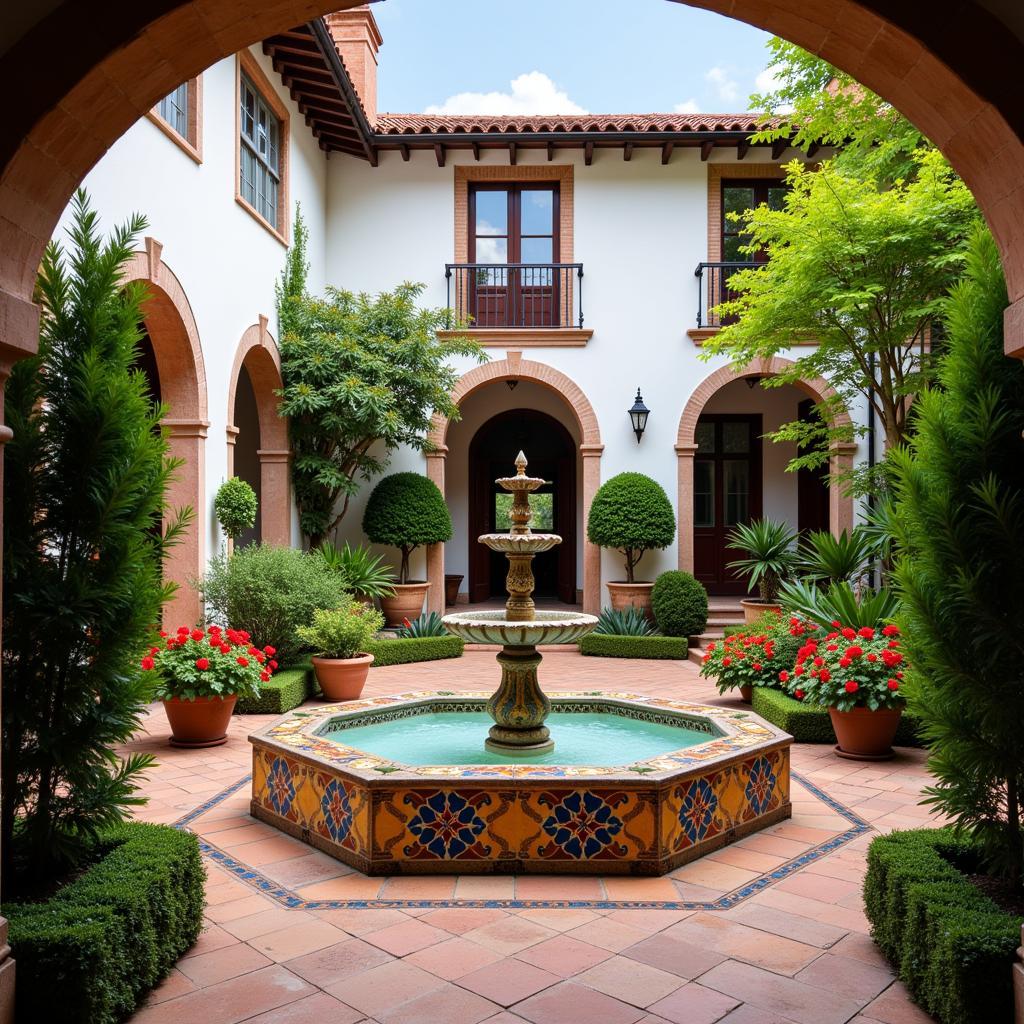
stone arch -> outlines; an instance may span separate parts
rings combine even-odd
[[[452,392],[453,400],[459,405],[473,393],[493,383],[510,380],[530,380],[556,393],[567,405],[575,418],[581,440],[580,451],[583,461],[582,486],[583,520],[585,524],[593,497],[600,483],[600,460],[603,449],[597,417],[592,405],[582,389],[568,376],[550,365],[533,360],[523,360],[521,351],[509,351],[505,359],[493,360],[472,369],[459,380]],[[601,566],[600,549],[584,537],[583,556],[583,610],[597,614],[600,610]],[[427,474],[445,494],[445,463],[448,450],[446,442],[449,420],[439,415],[434,418],[428,438],[432,447],[426,452]],[[444,545],[433,545],[427,551],[427,578],[432,584],[428,594],[428,610],[444,611]]]
[[[183,460],[170,482],[167,499],[171,511],[191,506],[195,514],[178,543],[170,548],[165,560],[165,576],[179,587],[164,609],[165,622],[175,625],[196,623],[202,616],[201,599],[189,582],[201,576],[204,566],[203,526],[205,501],[205,441],[209,424],[205,369],[198,329],[183,286],[162,259],[162,246],[154,238],[145,238],[145,252],[136,253],[126,266],[124,280],[145,282],[148,294],[143,302],[144,325],[151,341],[161,385],[161,397],[168,410],[161,424],[167,431],[171,457]]]
[[[699,417],[709,399],[726,383],[751,377],[773,376],[793,366],[793,361],[780,357],[773,357],[738,369],[728,364],[712,372],[695,388],[681,414],[676,441],[678,494],[677,501],[678,558],[680,569],[692,573],[694,566],[694,542],[691,510],[693,503],[695,433]],[[852,496],[844,495],[835,487],[829,489],[829,517],[831,530],[835,535],[852,528],[854,512]],[[850,469],[857,444],[845,443],[833,446],[829,461],[830,472],[837,473]],[[835,392],[824,379],[794,381],[794,386],[816,402],[835,396]],[[850,425],[851,419],[847,412],[842,409],[833,420],[833,426]]]
[[[257,323],[250,326],[243,333],[237,348],[229,380],[227,403],[227,468],[229,477],[234,474],[234,456],[240,428],[235,423],[236,399],[240,375],[244,369],[248,376],[256,402],[259,433],[257,452],[259,461],[260,539],[267,543],[284,546],[291,543],[290,453],[287,422],[277,411],[279,399],[276,393],[282,386],[280,355],[275,342],[267,328],[268,318],[261,314]]]

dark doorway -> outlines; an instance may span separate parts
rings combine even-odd
[[[761,415],[707,414],[699,418],[696,431],[697,449],[694,460],[694,493],[693,516],[694,548],[694,574],[713,595],[744,595],[749,591],[746,583],[727,564],[743,556],[727,546],[727,539],[734,526],[761,517],[763,501]]]
[[[808,531],[827,531],[830,526],[830,500],[828,480],[828,468],[827,464],[815,469],[801,468],[797,471],[798,479],[798,528],[801,533]],[[818,421],[820,417],[815,402],[809,398],[800,402],[798,406],[798,419],[802,422]]]
[[[504,597],[508,560],[476,542],[481,533],[508,531],[507,511],[512,497],[493,482],[496,478],[515,475],[514,460],[521,449],[529,459],[528,474],[548,482],[530,497],[534,515],[531,527],[536,532],[557,532],[564,542],[534,559],[535,597],[576,603],[576,444],[566,428],[553,417],[535,410],[521,409],[498,414],[479,427],[469,446],[469,600],[475,602]]]
[[[250,375],[244,363],[239,372],[232,420],[238,430],[233,457],[233,475],[249,483],[257,497],[257,514],[254,526],[240,536],[235,546],[239,548],[262,540],[261,468],[259,451],[262,446],[258,405]]]

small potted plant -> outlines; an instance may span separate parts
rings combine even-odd
[[[793,571],[797,563],[797,555],[795,550],[796,534],[786,523],[768,519],[763,519],[736,526],[727,538],[727,547],[745,552],[747,557],[733,561],[728,566],[758,588],[758,598],[741,600],[746,622],[751,624],[767,611],[782,612],[778,597],[781,584]]]
[[[601,547],[617,549],[624,556],[625,580],[607,583],[612,609],[619,610],[630,605],[640,608],[648,618],[652,618],[651,597],[654,582],[636,580],[636,569],[645,551],[666,548],[675,538],[676,522],[671,504],[664,490],[656,481],[641,473],[625,472],[611,478],[599,487],[591,504],[587,522],[587,535],[589,540]]]
[[[297,633],[301,641],[316,653],[311,659],[318,683],[326,699],[336,701],[357,699],[361,694],[374,656],[365,650],[384,623],[383,616],[376,610],[358,601],[348,600],[336,609],[319,609],[314,612],[312,625],[299,627]]]
[[[896,625],[887,625],[879,629],[868,626],[857,628],[843,627],[837,621],[822,640],[811,639],[799,650],[788,688],[797,699],[828,707],[837,740],[836,752],[843,757],[856,760],[884,760],[893,757],[892,747],[905,703],[901,691],[906,663],[900,649],[900,632]]]
[[[214,513],[227,538],[227,551],[231,553],[235,543],[247,530],[251,530],[255,525],[258,513],[258,499],[251,485],[238,477],[232,477],[220,485],[214,500]]]
[[[248,632],[212,625],[205,630],[181,625],[173,635],[161,631],[160,640],[141,661],[141,669],[159,674],[155,697],[163,701],[172,734],[171,744],[180,747],[209,747],[226,743],[227,730],[238,696],[257,696],[261,682],[268,682],[277,666],[274,647],[266,646],[261,650],[252,643]]]
[[[381,607],[388,625],[397,627],[406,619],[415,619],[420,615],[430,582],[410,580],[410,556],[417,546],[444,543],[452,537],[451,518],[443,497],[435,484],[423,475],[404,471],[381,479],[370,494],[363,517],[363,530],[371,542],[396,547],[402,552],[398,583],[393,585],[393,595],[381,598]]]

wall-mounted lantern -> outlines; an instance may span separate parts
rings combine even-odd
[[[629,416],[632,424],[632,428],[639,444],[642,436],[645,430],[650,411],[644,404],[639,387],[638,387],[635,400],[633,405],[628,411]]]

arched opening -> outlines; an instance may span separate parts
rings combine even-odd
[[[228,448],[227,468],[229,474],[243,479],[253,487],[260,502],[255,527],[239,538],[239,544],[261,542],[287,546],[291,541],[291,507],[287,423],[277,412],[277,392],[281,387],[280,357],[273,339],[267,330],[267,319],[262,317],[244,332],[235,357],[228,392],[227,440]]]

